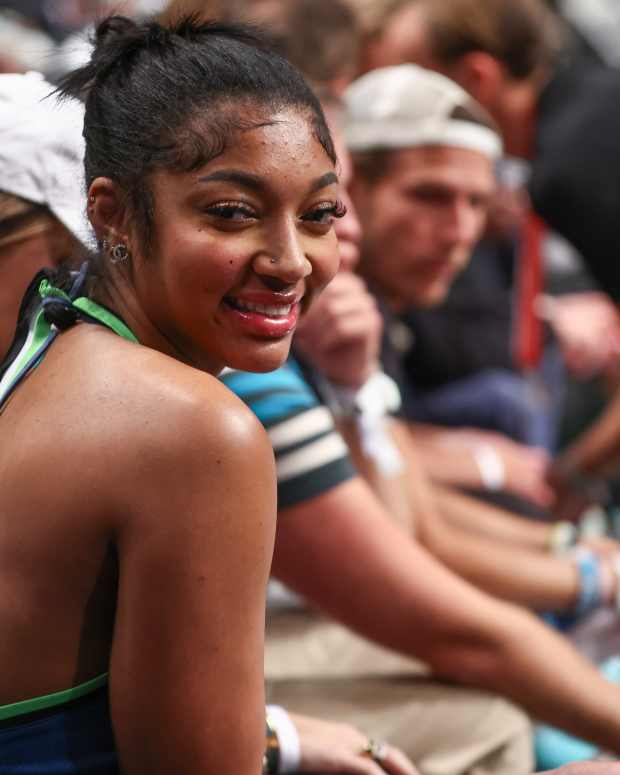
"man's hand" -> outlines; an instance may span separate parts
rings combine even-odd
[[[294,341],[302,353],[334,383],[353,388],[360,388],[376,369],[379,357],[382,328],[382,320],[374,299],[368,291],[363,280],[351,272],[340,272],[322,294],[299,324]]]
[[[460,456],[466,451],[476,460],[476,450],[482,447],[490,447],[501,462],[504,480],[500,489],[528,500],[542,508],[548,508],[553,504],[554,492],[546,478],[550,457],[544,449],[523,445],[497,432],[473,428],[453,429],[438,428],[434,426],[427,426],[432,430],[428,430],[423,426],[415,426],[418,437],[433,439],[446,451],[450,450]],[[436,469],[432,467],[427,469],[432,477],[438,478]],[[444,467],[449,463],[448,457],[441,460]],[[432,460],[426,458],[427,464],[432,465]],[[441,474],[446,474],[444,469]]]
[[[546,315],[558,338],[568,369],[578,377],[588,378],[603,372],[618,362],[620,355],[620,318],[617,308],[603,292],[580,292],[551,298],[551,303]]]
[[[341,773],[353,775],[382,775],[386,772],[392,775],[418,775],[417,770],[400,750],[385,743],[380,764],[362,753],[369,739],[355,728],[347,724],[329,722],[310,717],[293,714],[289,714],[299,734],[301,750],[300,771],[306,773]]]

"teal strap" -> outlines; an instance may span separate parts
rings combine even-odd
[[[39,287],[39,295],[43,299],[54,297],[58,298],[98,320],[104,325],[108,327],[118,335],[132,342],[139,343],[137,338],[124,322],[110,311],[85,296],[73,300],[62,290],[52,285],[46,278],[41,283]]]
[[[105,673],[69,689],[6,705],[0,707],[0,721],[51,708],[85,696],[93,692],[107,683],[109,673]]]
[[[73,306],[76,307],[92,317],[95,318],[108,327],[120,336],[135,343],[139,343],[139,341],[133,333],[124,322],[110,311],[91,300],[85,297],[79,297],[73,302]]]

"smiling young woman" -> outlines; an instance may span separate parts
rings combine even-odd
[[[334,171],[335,153],[319,104],[297,71],[242,29],[184,20],[170,28],[114,16],[99,25],[91,62],[65,80],[64,95],[85,97],[87,210],[101,250],[79,275],[39,278],[31,287],[18,333],[0,373],[0,474],[3,483],[0,505],[0,774],[13,775],[28,765],[32,771],[112,774],[225,773],[256,775],[265,745],[262,650],[265,587],[271,558],[276,508],[273,457],[268,441],[251,413],[214,377],[225,364],[247,370],[270,370],[285,360],[297,319],[338,267],[332,220],[342,214]]]

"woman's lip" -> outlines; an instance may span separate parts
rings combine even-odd
[[[226,303],[222,305],[224,313],[228,319],[239,329],[252,336],[273,339],[281,338],[291,333],[295,329],[299,315],[300,305],[294,296],[292,303],[283,302],[279,297],[279,304],[274,304],[272,295],[270,295],[271,304],[256,300],[256,296],[252,298],[252,303],[261,304],[268,306],[290,306],[288,313],[284,315],[272,316],[256,311],[240,309]],[[242,298],[249,301],[247,297]]]
[[[266,306],[279,306],[292,305],[298,303],[304,294],[294,293],[285,293],[265,292],[259,291],[257,292],[248,292],[241,294],[228,296],[233,300],[242,303],[258,304]]]

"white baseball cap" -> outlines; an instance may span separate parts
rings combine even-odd
[[[49,96],[55,88],[38,73],[30,72],[26,74],[0,74],[0,190],[47,207],[82,243],[87,245],[93,240],[85,214],[86,199],[83,167],[84,145],[82,134],[84,115],[83,105],[78,100],[68,99],[60,102],[53,96]]]
[[[443,75],[412,64],[375,69],[355,81],[345,91],[343,99],[345,106],[344,127],[345,139],[352,152],[385,149],[397,149],[433,145],[442,145],[476,150],[495,161],[502,155],[502,144],[499,134],[494,130],[492,120],[467,92]]]

